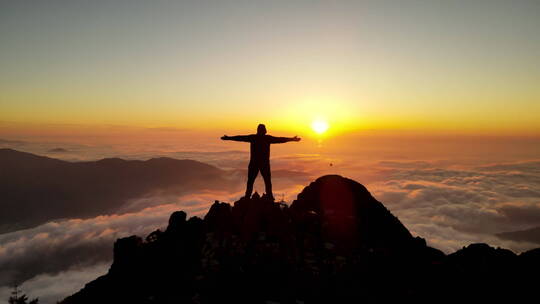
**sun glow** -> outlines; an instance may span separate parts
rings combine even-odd
[[[315,120],[311,125],[312,129],[319,135],[324,133],[328,130],[329,126],[327,122],[323,120]]]

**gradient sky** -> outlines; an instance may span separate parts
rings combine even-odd
[[[232,202],[243,193],[249,145],[218,140],[224,134],[254,132],[259,121],[267,124],[270,133],[279,136],[301,135],[302,142],[271,147],[275,197],[292,201],[309,182],[324,174],[340,174],[361,182],[416,235],[426,238],[428,244],[450,253],[470,243],[484,242],[521,252],[539,244],[496,238],[495,233],[538,227],[540,209],[540,1],[512,0],[281,1],[51,0],[0,0],[0,146],[66,160],[93,160],[109,157],[144,159],[161,156],[194,159],[228,170],[239,184],[228,193],[215,189],[183,196],[161,193],[128,202],[130,207],[148,204],[147,209],[130,213],[118,209],[94,218],[61,220],[0,236],[0,269],[31,269],[21,289],[45,304],[55,302],[72,293],[109,268],[113,242],[117,237],[148,233],[165,224],[171,211],[181,209],[201,216],[215,199]],[[316,136],[309,126],[317,118],[330,123],[328,135]],[[9,297],[9,270],[0,274],[0,299]],[[96,247],[110,258],[100,262],[89,255]],[[87,261],[70,251],[71,263],[64,250],[73,250],[73,239]],[[44,258],[65,268],[40,269]],[[259,176],[254,189],[261,191],[264,184]]]
[[[347,131],[368,129],[442,131],[494,134],[540,134],[540,4],[536,1],[243,1],[1,1],[0,9],[0,122],[31,124],[62,124],[117,125],[203,129],[234,128],[251,130],[257,122],[263,121],[277,129],[297,131],[307,130],[312,119],[321,118],[328,120],[333,130]]]

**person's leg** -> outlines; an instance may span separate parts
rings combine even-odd
[[[265,185],[265,188],[266,194],[269,198],[273,198],[272,188],[271,179],[271,174],[269,161],[268,163],[262,164],[260,167],[261,174],[263,177]]]
[[[246,189],[245,196],[246,198],[250,198],[253,190],[253,185],[259,170],[258,166],[250,162],[248,166],[248,176]]]

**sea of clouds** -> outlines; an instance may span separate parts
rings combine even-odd
[[[498,238],[497,233],[523,230],[540,226],[540,160],[535,159],[536,148],[524,154],[522,149],[513,154],[503,153],[494,157],[496,151],[487,157],[485,153],[475,154],[448,152],[410,153],[411,149],[385,148],[378,152],[375,148],[340,154],[323,148],[305,153],[275,149],[272,160],[273,178],[276,197],[290,203],[309,182],[324,174],[341,174],[364,184],[376,198],[398,217],[413,234],[425,238],[429,245],[450,253],[470,243],[483,242],[520,252],[540,246],[540,243]],[[163,194],[128,201],[116,214],[104,214],[93,218],[56,220],[30,229],[0,234],[0,300],[9,297],[11,284],[18,283],[30,297],[40,297],[40,303],[53,303],[83,287],[89,281],[106,272],[112,260],[112,246],[117,238],[135,234],[143,237],[152,231],[166,226],[170,214],[176,210],[185,210],[189,216],[203,216],[215,200],[233,202],[243,194],[237,190],[242,188],[249,154],[246,146],[236,145],[218,150],[183,150],[179,147],[147,147],[143,151],[109,145],[85,145],[70,143],[12,141],[3,140],[0,146],[71,161],[90,160],[105,157],[122,157],[130,159],[146,159],[157,156],[194,159],[215,165],[238,177],[239,186],[235,191],[227,192],[209,189],[201,193],[189,193],[178,196]],[[259,192],[264,189],[260,176],[254,186]]]

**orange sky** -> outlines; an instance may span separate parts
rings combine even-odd
[[[396,5],[392,1],[311,3],[302,1],[286,4],[261,2],[253,5],[238,5],[158,2],[153,4],[125,1],[89,5],[74,0],[71,5],[49,4],[31,5],[17,1],[2,7],[0,39],[3,49],[0,57],[0,118],[4,136],[17,136],[38,131],[48,135],[64,132],[82,135],[88,130],[95,132],[136,128],[171,128],[218,132],[250,132],[258,122],[264,122],[273,130],[311,136],[310,124],[316,119],[326,120],[330,126],[327,136],[374,130],[387,132],[424,134],[540,135],[540,48],[538,6],[529,2],[492,1],[488,7],[465,0],[459,5],[413,1],[407,5]]]

